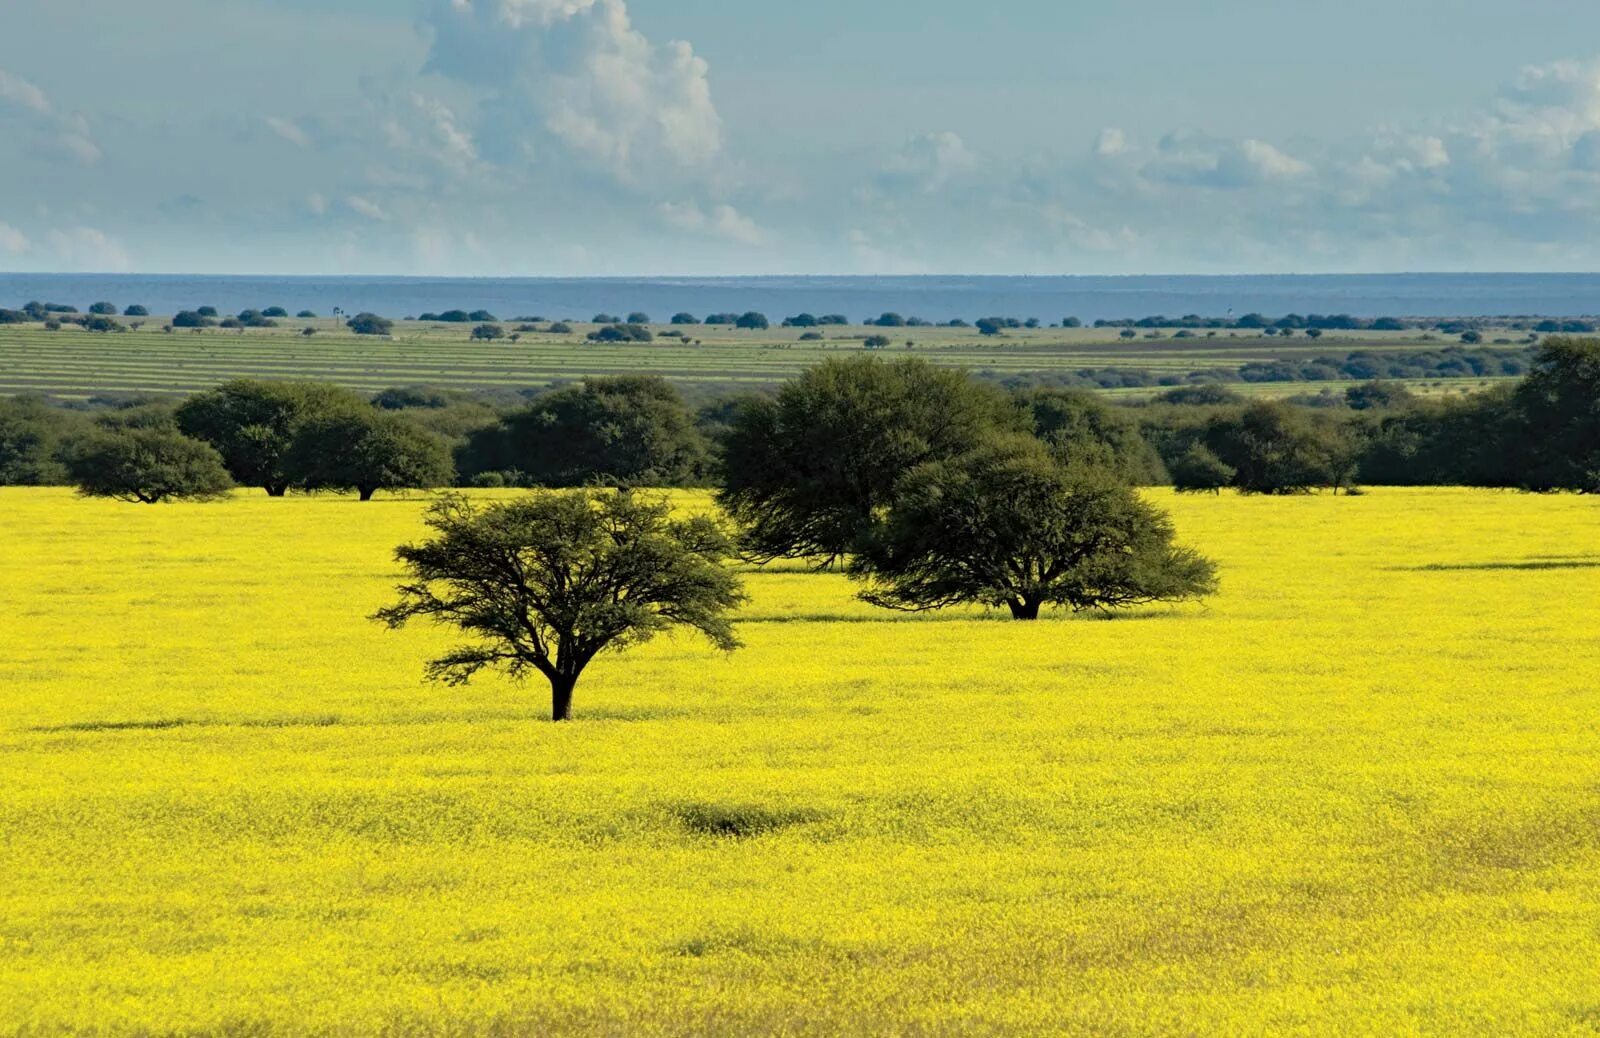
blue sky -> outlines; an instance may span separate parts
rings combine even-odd
[[[10,0],[6,38],[51,43],[0,50],[0,269],[303,273],[495,274],[1308,272],[1364,270],[1593,270],[1600,266],[1600,5],[1559,0],[1348,0],[1336,5],[1263,0],[1123,0],[1116,2],[897,0],[728,4],[727,0],[42,0]]]

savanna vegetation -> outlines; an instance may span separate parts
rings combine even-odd
[[[0,733],[0,1025],[21,1034],[664,1033],[1568,1033],[1593,1023],[1599,755],[1590,738],[1599,670],[1592,493],[1600,492],[1600,340],[1552,337],[1528,354],[1521,379],[1459,399],[1430,398],[1382,378],[1278,401],[1199,379],[1123,401],[1047,380],[984,378],[918,357],[828,357],[770,391],[690,393],[659,375],[611,375],[514,395],[405,384],[371,392],[309,379],[232,379],[180,398],[0,399],[0,562],[13,603],[0,661],[8,711]],[[769,332],[764,315],[728,313],[705,322]],[[973,332],[992,339],[1035,329],[994,317]],[[627,341],[648,314],[595,320]],[[286,317],[263,310],[225,320],[270,331]],[[499,328],[494,314],[462,312],[439,323]],[[875,328],[926,329],[920,319],[884,313]]]

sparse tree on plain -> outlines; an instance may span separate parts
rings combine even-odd
[[[283,462],[294,484],[310,491],[355,491],[363,502],[371,500],[378,491],[440,488],[453,484],[455,472],[448,448],[440,438],[394,414],[363,405],[359,408],[311,417],[299,430]]]
[[[348,390],[321,383],[236,380],[187,399],[175,412],[181,432],[210,444],[219,451],[229,472],[240,485],[262,487],[270,497],[282,497],[296,482],[283,461],[303,425],[313,417],[335,411],[349,411],[365,406],[365,400]]]
[[[861,597],[874,605],[908,611],[925,611],[972,603],[1008,608],[1014,619],[1035,621],[1047,604],[1076,610],[1110,610],[1154,602],[1196,599],[1217,590],[1215,565],[1191,550],[1175,546],[1171,522],[1114,474],[1100,468],[1064,464],[1034,439],[1019,437],[993,441],[963,456],[916,467],[899,483],[886,514],[851,564],[851,576],[868,584]]]
[[[83,496],[110,498],[131,503],[155,504],[176,500],[211,500],[224,496],[234,485],[214,447],[187,437],[169,425],[155,424],[98,429],[70,447],[66,454],[67,471]]]
[[[738,577],[723,564],[732,551],[727,538],[708,517],[673,520],[667,503],[613,490],[541,494],[479,510],[463,498],[449,497],[434,505],[426,520],[434,535],[429,541],[396,550],[411,580],[399,588],[400,601],[373,617],[395,630],[418,618],[457,628],[474,640],[428,663],[430,679],[460,686],[486,667],[504,671],[516,680],[536,671],[550,682],[553,721],[569,720],[575,686],[590,662],[603,651],[620,651],[678,626],[699,632],[718,648],[728,652],[739,646],[728,614],[745,600]]]
[[[718,499],[743,529],[743,547],[754,558],[810,557],[833,561],[849,553],[888,500],[896,482],[908,469],[924,462],[958,456],[993,430],[1026,431],[1022,416],[1001,391],[975,382],[963,372],[935,367],[919,360],[884,361],[866,356],[823,363],[783,386],[776,397],[751,400],[735,414],[723,443],[723,486]]]

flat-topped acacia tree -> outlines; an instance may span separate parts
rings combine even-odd
[[[739,646],[727,614],[745,600],[739,578],[723,564],[733,545],[710,518],[673,519],[667,502],[622,491],[548,492],[479,509],[460,495],[443,498],[430,510],[426,522],[435,534],[430,541],[396,550],[412,581],[399,587],[400,602],[373,617],[395,629],[418,617],[457,628],[474,639],[427,664],[429,679],[460,686],[486,667],[501,670],[517,680],[537,671],[551,683],[553,721],[569,720],[575,684],[589,663],[603,651],[625,649],[678,626],[697,631],[724,652]]]

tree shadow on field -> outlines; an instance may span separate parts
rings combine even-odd
[[[1536,557],[1523,560],[1511,560],[1476,563],[1437,563],[1407,567],[1392,567],[1391,572],[1454,572],[1539,571],[1600,569],[1600,556],[1588,555],[1566,557]]]

